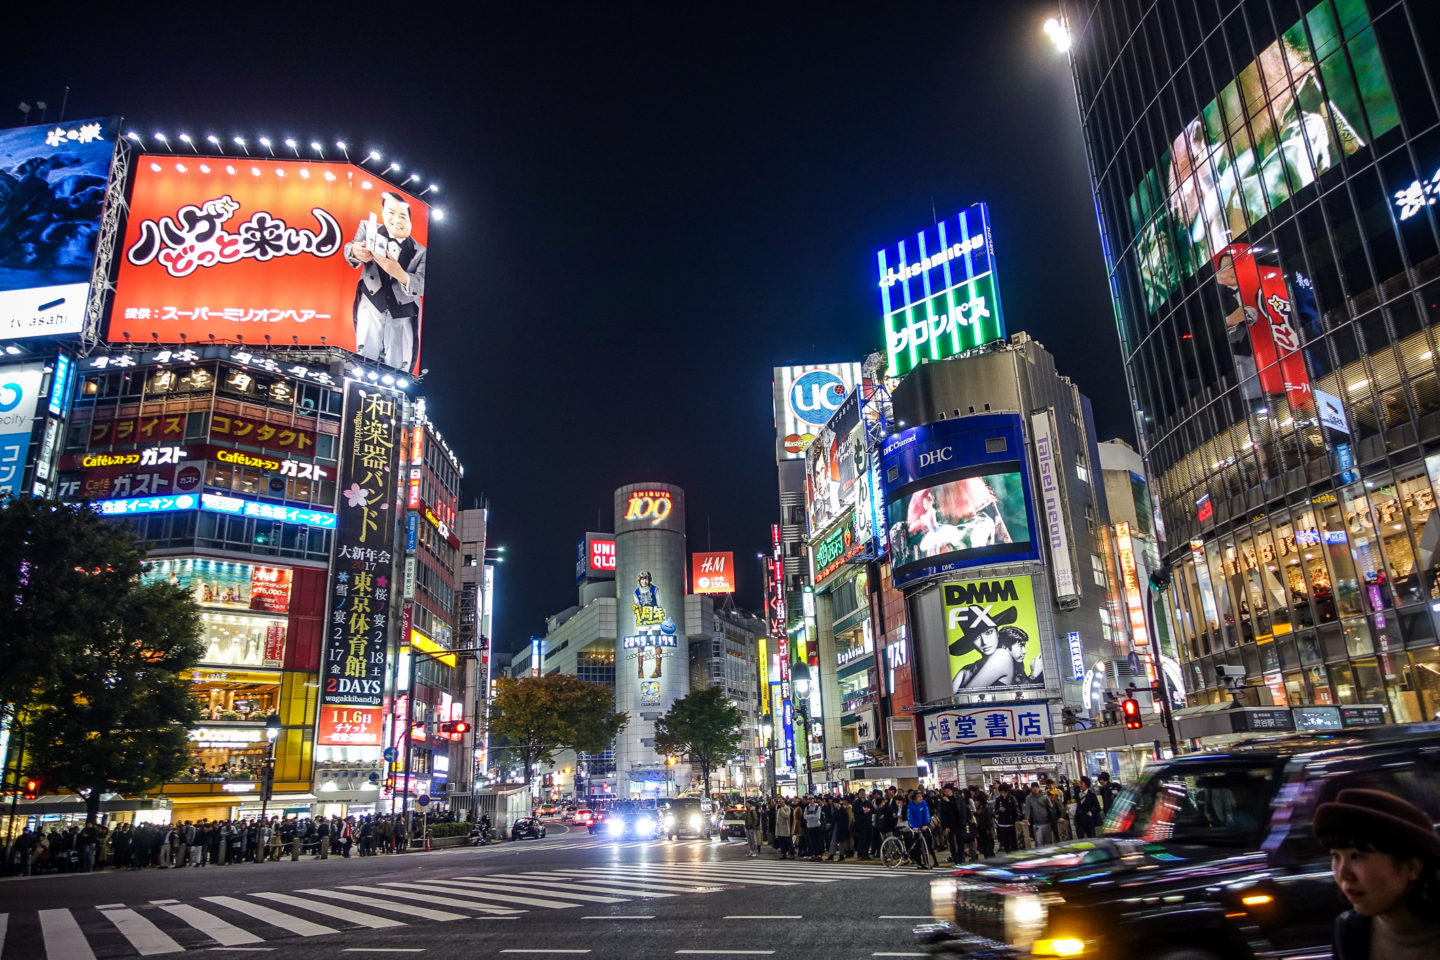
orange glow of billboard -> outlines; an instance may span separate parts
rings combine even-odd
[[[146,155],[138,158],[107,340],[114,343],[176,343],[239,342],[254,346],[336,346],[404,371],[418,370],[429,217],[427,204],[349,163]]]

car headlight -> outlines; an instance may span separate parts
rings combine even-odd
[[[1045,932],[1048,908],[1044,898],[1032,891],[1013,893],[1006,897],[1004,903],[1005,932],[1006,940],[1018,947],[1027,948]]]
[[[649,817],[642,817],[636,821],[637,830],[644,832],[654,831],[656,825],[656,821]]]
[[[956,911],[955,905],[957,894],[957,882],[953,876],[946,876],[932,880],[930,887],[931,915],[938,921],[954,922]]]
[[[612,820],[606,823],[606,830],[612,835],[619,836],[624,833],[624,822],[620,820]]]
[[[689,821],[691,828],[698,829],[702,826],[703,822],[702,817],[698,815],[692,815]]]
[[[671,815],[666,815],[664,819],[664,823],[666,827],[672,826],[674,822],[674,817]]]

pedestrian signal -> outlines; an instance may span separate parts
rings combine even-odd
[[[1126,730],[1137,730],[1142,728],[1143,723],[1138,702],[1132,698],[1127,698],[1122,703],[1122,710]]]
[[[38,798],[41,785],[40,781],[36,779],[27,779],[24,784],[23,798],[27,800],[34,800]]]

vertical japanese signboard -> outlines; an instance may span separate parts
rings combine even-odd
[[[1130,626],[1133,645],[1138,648],[1148,646],[1149,639],[1144,606],[1144,601],[1129,523],[1122,521],[1115,524],[1116,539],[1119,556],[1123,590]]]
[[[1032,436],[1035,449],[1037,466],[1036,485],[1038,489],[1042,516],[1050,553],[1051,570],[1058,598],[1078,596],[1079,592],[1071,556],[1063,505],[1062,467],[1059,461],[1056,439],[1051,428],[1051,413],[1048,409],[1032,415]]]
[[[349,380],[346,385],[340,476],[341,490],[330,591],[330,611],[322,667],[318,745],[380,747],[389,616],[392,596],[391,573],[397,526],[394,514],[399,429],[395,394]]]

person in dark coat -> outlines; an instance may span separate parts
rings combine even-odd
[[[1080,776],[1080,791],[1076,802],[1075,825],[1077,838],[1093,838],[1104,819],[1100,801],[1092,788],[1091,782],[1088,776]]]
[[[1334,960],[1419,960],[1436,957],[1440,936],[1440,837],[1435,833],[1433,816],[1401,798],[1382,791],[1363,789],[1341,790],[1335,800],[1318,806],[1312,822],[1313,832],[1330,852],[1333,877],[1352,908],[1336,918],[1333,947]]]
[[[1018,845],[1016,830],[1016,825],[1020,817],[1020,807],[1008,783],[1002,782],[999,788],[1000,792],[994,802],[994,818],[1001,849],[1007,853],[1014,851]]]
[[[972,787],[972,802],[975,810],[976,828],[976,838],[979,854],[982,859],[993,857],[995,853],[995,824],[994,811],[989,797],[982,786]]]

